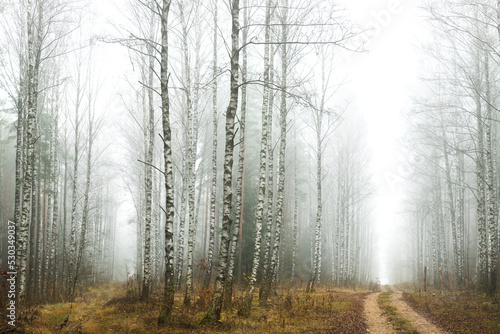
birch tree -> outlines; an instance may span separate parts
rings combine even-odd
[[[287,22],[288,6],[288,1],[284,0],[282,5],[281,22],[281,83],[280,88],[281,92],[280,115],[280,138],[279,155],[278,178],[278,194],[276,204],[276,219],[275,234],[270,265],[268,270],[266,286],[264,286],[264,291],[261,302],[267,303],[267,296],[271,293],[271,288],[274,284],[274,280],[278,273],[278,266],[280,242],[283,225],[285,182],[286,150],[287,116],[288,111],[287,106],[287,70],[288,58],[287,54],[288,28]]]
[[[218,34],[218,9],[217,0],[213,1],[213,21],[214,25],[213,30],[213,52],[212,75],[213,79],[212,88],[212,170],[211,181],[210,208],[210,217],[209,242],[207,260],[207,269],[204,281],[204,288],[208,289],[210,283],[213,265],[213,258],[215,238],[216,211],[217,189],[217,168],[218,128],[218,109],[217,98],[218,84],[216,79],[218,74],[217,63],[218,65],[218,56],[217,58],[218,48],[217,38]]]
[[[260,151],[260,164],[259,187],[258,201],[255,222],[256,229],[252,266],[252,270],[248,287],[246,291],[243,304],[238,314],[243,316],[248,317],[250,313],[257,276],[257,272],[259,267],[261,246],[262,232],[262,223],[264,211],[264,206],[266,186],[266,171],[267,157],[266,153],[268,146],[268,121],[267,117],[268,113],[269,93],[270,55],[270,47],[268,43],[270,39],[271,2],[271,0],[266,0],[265,30],[264,61],[263,81],[262,125],[262,131]]]
[[[80,58],[76,69],[77,73],[76,83],[75,107],[74,129],[75,135],[73,151],[73,167],[72,190],[71,213],[70,242],[69,260],[68,271],[67,294],[71,297],[74,292],[72,288],[75,275],[74,270],[75,266],[74,262],[76,258],[76,221],[78,193],[77,194],[78,186],[79,165],[80,153],[80,124],[81,120],[80,115],[80,107],[82,102],[83,96],[81,72],[82,61]]]
[[[191,67],[189,54],[188,37],[188,27],[184,11],[184,3],[180,2],[180,16],[182,29],[182,33],[184,78],[184,89],[186,97],[187,121],[187,143],[188,185],[189,227],[187,257],[187,267],[186,290],[184,300],[184,305],[190,306],[193,284],[193,261],[195,242],[195,234],[197,226],[197,215],[195,211],[196,171],[196,164],[198,140],[198,120],[199,84],[200,44],[201,32],[197,31],[195,51],[196,55],[194,75],[194,84],[192,88]],[[194,20],[197,21],[199,16],[198,5],[195,4],[195,16]],[[199,194],[201,195],[201,185]]]
[[[83,196],[83,200],[82,217],[80,229],[80,235],[79,244],[75,267],[75,274],[73,282],[71,282],[73,294],[75,290],[78,280],[81,279],[82,272],[87,261],[88,260],[84,257],[86,252],[90,214],[90,204],[91,178],[93,175],[93,151],[97,134],[102,124],[95,116],[95,94],[90,84],[87,92],[88,102],[87,108],[88,120],[86,155],[86,165],[85,184]],[[91,65],[89,61],[89,78],[91,78]]]
[[[168,22],[168,18],[171,2],[170,0],[163,0],[160,12],[161,22],[160,64],[161,68],[160,73],[161,99],[162,101],[161,107],[162,113],[163,143],[165,189],[166,194],[165,201],[165,282],[164,293],[158,319],[158,324],[165,324],[171,322],[171,314],[174,307],[175,280],[174,271],[174,242],[173,237],[174,233],[173,229],[174,225],[174,192],[172,152],[171,139],[170,112],[168,80],[168,30],[169,26]]]
[[[223,290],[227,274],[227,264],[230,240],[230,233],[233,221],[232,216],[232,177],[233,167],[234,133],[235,118],[238,105],[239,79],[239,32],[240,28],[239,21],[239,0],[233,0],[231,3],[231,14],[232,20],[231,37],[230,100],[226,113],[225,136],[225,153],[224,162],[223,191],[223,215],[221,237],[219,253],[219,264],[214,286],[214,293],[209,308],[207,312],[200,323],[215,323],[220,320],[223,300]]]
[[[259,291],[259,301],[264,305],[267,300],[267,296],[270,291],[265,288],[270,280],[270,267],[271,259],[270,255],[272,251],[272,240],[273,224],[275,216],[275,212],[274,179],[274,154],[273,133],[273,124],[274,92],[269,88],[267,119],[268,124],[267,131],[267,198],[267,219],[264,240],[264,253],[262,273],[261,288]],[[274,84],[274,49],[271,44],[270,52],[269,75],[269,80],[268,84],[271,88]]]
[[[484,51],[484,57],[485,95],[484,97],[486,105],[486,138],[485,145],[486,165],[487,177],[486,175],[487,185],[487,209],[489,245],[490,245],[489,254],[490,259],[488,264],[489,272],[489,285],[487,290],[490,295],[494,295],[497,285],[498,245],[498,220],[496,187],[497,183],[495,181],[496,167],[494,162],[493,153],[494,148],[492,140],[493,122],[493,116],[492,112],[493,106],[493,101],[491,96],[490,69],[490,58],[488,53]]]
[[[239,125],[239,129],[240,133],[239,142],[240,147],[238,159],[237,181],[235,211],[235,221],[240,223],[233,226],[233,230],[229,255],[228,264],[228,271],[224,291],[224,309],[231,309],[233,284],[235,265],[235,260],[238,247],[241,247],[241,236],[243,221],[244,178],[245,164],[246,138],[246,125],[247,103],[247,84],[248,52],[245,46],[242,50],[241,89],[241,101]],[[243,0],[243,16],[242,45],[246,45],[248,36],[248,0]]]
[[[148,300],[151,287],[152,270],[151,247],[152,202],[152,169],[154,148],[155,128],[154,98],[153,93],[155,59],[154,56],[154,49],[152,44],[154,39],[154,13],[151,13],[150,22],[150,30],[149,41],[146,46],[147,52],[147,70],[142,70],[145,72],[143,76],[147,81],[148,88],[147,91],[147,102],[148,118],[147,127],[145,131],[148,135],[146,146],[145,173],[144,187],[145,191],[145,213],[144,236],[145,240],[144,259],[144,270],[141,300]]]
[[[18,260],[19,286],[18,299],[24,302],[26,290],[26,267],[28,250],[27,246],[30,209],[31,206],[33,181],[32,177],[33,169],[32,165],[34,160],[37,123],[36,114],[37,108],[38,80],[40,65],[40,57],[42,37],[41,24],[43,21],[43,8],[41,3],[36,10],[31,0],[27,1],[27,51],[28,55],[27,62],[27,114],[26,139],[25,143],[26,151],[23,180],[21,219],[17,222],[18,238]],[[34,20],[38,15],[38,22]],[[38,24],[39,29],[36,29]]]

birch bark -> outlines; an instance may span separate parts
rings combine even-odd
[[[74,127],[75,135],[73,165],[72,192],[71,211],[70,244],[68,272],[67,291],[68,298],[72,298],[73,294],[72,286],[74,278],[74,264],[76,252],[76,217],[78,194],[77,195],[79,169],[80,147],[80,120],[79,111],[82,98],[81,76],[80,69],[81,64],[78,64],[77,71],[76,86],[75,109],[75,118]]]
[[[266,154],[268,142],[267,136],[268,134],[268,118],[267,120],[268,108],[269,74],[270,68],[269,53],[270,27],[270,14],[271,0],[266,0],[266,18],[264,56],[264,70],[263,77],[264,81],[263,92],[262,117],[262,134],[260,152],[260,165],[259,188],[258,201],[256,213],[256,227],[255,242],[252,265],[252,270],[248,287],[245,293],[244,301],[242,306],[238,313],[243,316],[248,317],[250,312],[259,264],[261,247],[262,233],[262,225],[266,185],[266,170],[267,158]]]
[[[94,119],[91,104],[89,103],[88,111],[89,119],[88,127],[87,150],[86,172],[86,176],[83,202],[82,217],[80,232],[80,244],[78,248],[78,253],[76,262],[75,273],[72,289],[73,293],[74,293],[79,278],[80,272],[83,268],[85,259],[84,258],[86,246],[87,229],[89,218],[89,202],[92,167],[92,151],[95,134],[94,127]],[[89,100],[92,99],[89,92]]]
[[[27,88],[27,114],[26,139],[25,143],[26,149],[26,153],[22,191],[21,218],[17,227],[17,242],[18,244],[17,251],[19,255],[18,264],[18,299],[24,304],[26,295],[26,273],[28,249],[28,233],[30,213],[31,202],[32,198],[33,177],[33,170],[32,166],[35,153],[35,144],[37,136],[37,120],[36,116],[37,110],[38,80],[40,59],[39,46],[40,37],[39,39],[40,30],[36,36],[36,28],[34,18],[35,9],[31,0],[27,1],[27,24],[28,54],[28,62],[27,77],[28,81]],[[43,9],[41,4],[38,5],[38,12],[39,22],[43,17]]]
[[[217,65],[218,61],[217,59],[218,45],[217,41],[218,33],[218,9],[217,0],[214,0],[214,15],[213,19],[214,24],[213,39],[213,70],[212,74],[213,78],[212,89],[212,109],[213,113],[212,120],[212,167],[210,205],[210,223],[209,242],[207,258],[207,270],[204,281],[204,288],[208,290],[210,282],[213,266],[213,258],[215,239],[216,208],[217,190],[217,162],[218,130],[217,90],[218,92],[217,75]]]
[[[227,262],[230,242],[229,235],[233,221],[232,218],[232,177],[233,167],[234,133],[235,118],[238,105],[239,77],[239,32],[240,28],[239,23],[239,0],[233,0],[231,3],[232,28],[231,39],[231,58],[230,101],[226,113],[225,136],[225,150],[224,165],[223,188],[223,215],[220,246],[219,252],[219,264],[214,286],[214,291],[210,306],[200,323],[215,323],[220,320],[223,300],[223,290],[227,274]]]
[[[247,50],[245,46],[242,56],[242,67],[241,74],[242,78],[240,120],[240,135],[239,142],[240,148],[238,162],[235,217],[240,224],[234,226],[232,236],[228,264],[228,270],[224,292],[224,309],[231,309],[232,305],[232,295],[234,274],[236,251],[241,245],[241,235],[243,220],[243,207],[245,159],[246,139],[246,123],[247,101],[247,71],[248,61]],[[242,45],[246,45],[248,32],[248,15],[247,0],[243,0],[243,22],[244,27],[242,30]]]
[[[151,253],[151,234],[152,212],[152,169],[154,149],[155,123],[154,125],[154,108],[153,91],[151,88],[147,90],[147,98],[148,118],[147,127],[145,130],[148,136],[146,146],[145,177],[144,181],[145,189],[145,213],[144,236],[144,254],[143,281],[141,300],[148,300],[151,287],[152,266]],[[153,88],[154,70],[154,62],[153,45],[147,44],[147,59],[148,63],[147,68],[147,78],[148,86]],[[150,39],[153,40],[154,22],[153,17],[150,20]]]
[[[278,184],[276,206],[276,220],[273,245],[270,265],[266,276],[266,280],[262,295],[261,303],[266,304],[268,298],[272,291],[271,290],[274,285],[278,272],[279,264],[279,250],[283,223],[285,176],[286,154],[287,103],[286,99],[287,81],[287,43],[288,41],[287,36],[288,32],[287,19],[288,1],[284,0],[282,6],[281,29],[281,82],[280,127],[280,143],[278,169]],[[271,210],[271,217],[274,212]],[[270,109],[270,114],[273,112]],[[273,198],[268,199],[272,201]]]
[[[488,237],[489,235],[489,262],[488,266],[489,270],[489,285],[488,292],[491,296],[494,295],[497,285],[498,250],[498,230],[497,232],[498,219],[496,199],[495,178],[496,173],[493,155],[492,129],[493,125],[492,102],[490,80],[489,53],[485,50],[484,61],[485,89],[486,91],[486,144],[485,142],[486,168],[487,174],[486,179],[487,201]]]
[[[175,280],[174,269],[174,233],[173,229],[174,225],[174,192],[173,169],[170,117],[170,108],[168,84],[168,79],[169,75],[168,70],[168,17],[171,1],[169,0],[162,0],[161,15],[161,51],[160,49],[161,65],[160,79],[162,106],[161,104],[162,116],[163,138],[163,145],[165,185],[166,194],[165,201],[165,282],[164,293],[160,309],[158,320],[158,324],[165,324],[171,322],[171,314],[174,307]]]
[[[475,88],[474,93],[474,98],[476,106],[477,136],[476,176],[477,188],[477,212],[478,244],[478,260],[479,264],[478,281],[478,286],[481,291],[488,291],[488,262],[487,231],[485,211],[486,202],[485,197],[486,186],[484,181],[485,177],[484,136],[484,126],[482,112],[481,98],[479,90],[481,86],[481,82],[479,77],[480,67],[478,63],[476,66],[476,79],[474,83]],[[476,61],[479,63],[479,59]]]

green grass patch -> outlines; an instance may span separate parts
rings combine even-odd
[[[391,304],[390,297],[392,293],[385,292],[380,294],[377,299],[377,302],[381,310],[383,315],[386,316],[389,321],[392,325],[395,330],[399,333],[408,334],[414,334],[419,333],[412,325],[409,321],[400,316],[395,307]]]

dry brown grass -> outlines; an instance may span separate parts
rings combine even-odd
[[[215,326],[202,326],[198,324],[207,309],[203,300],[188,308],[182,305],[182,293],[176,294],[176,305],[173,315],[173,324],[161,327],[156,324],[160,302],[160,294],[153,294],[149,302],[142,302],[131,296],[127,296],[126,286],[115,284],[92,289],[83,297],[74,302],[40,306],[36,311],[37,315],[31,323],[25,323],[22,329],[28,333],[156,333],[318,333],[366,333],[366,327],[363,316],[363,301],[367,293],[336,289],[320,289],[311,295],[299,290],[287,289],[279,290],[277,295],[271,298],[267,308],[258,307],[258,295],[255,296],[251,316],[247,318],[239,317],[236,313],[242,301],[242,291],[237,291],[232,310],[225,311],[222,315],[222,324]],[[67,324],[61,328],[67,316]]]
[[[500,333],[500,296],[491,297],[472,291],[462,291],[458,292],[448,291],[442,293],[436,290],[432,290],[426,293],[422,292],[411,292],[403,294],[403,298],[418,312],[439,325],[443,328],[452,333]]]

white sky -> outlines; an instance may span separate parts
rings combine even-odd
[[[416,1],[380,0],[342,0],[343,5],[351,11],[353,20],[364,27],[377,26],[367,47],[368,53],[355,56],[352,62],[352,90],[357,107],[364,113],[372,157],[371,165],[375,183],[378,188],[374,213],[377,233],[373,236],[377,241],[379,253],[378,264],[378,277],[384,283],[388,283],[390,274],[387,267],[388,257],[396,252],[394,240],[398,240],[397,235],[404,232],[403,217],[397,214],[402,210],[403,191],[401,177],[405,177],[402,166],[407,159],[400,153],[398,142],[404,133],[403,115],[411,105],[410,97],[417,80],[417,70],[418,66],[415,45],[422,28],[419,21]]]

